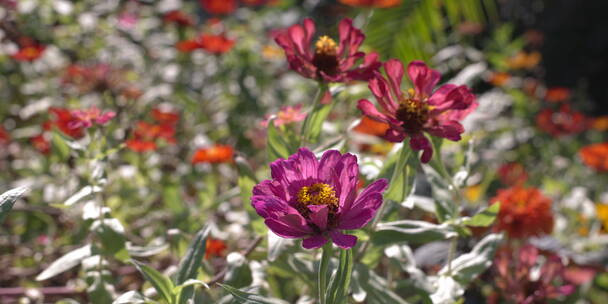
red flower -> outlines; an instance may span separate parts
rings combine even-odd
[[[174,144],[176,143],[174,126],[170,123],[152,124],[142,121],[137,123],[132,138],[126,141],[126,144],[128,148],[136,152],[143,152],[152,151],[157,148],[157,140],[161,139],[170,144]]]
[[[528,179],[528,175],[526,171],[522,165],[514,162],[512,163],[503,164],[498,170],[498,175],[502,183],[508,186],[514,186],[518,185],[520,186],[524,184]]]
[[[201,48],[211,53],[216,54],[222,54],[227,52],[235,45],[235,40],[229,39],[224,34],[220,35],[202,34],[199,38],[199,43]]]
[[[510,238],[525,238],[533,236],[538,236],[552,232],[554,220],[551,208],[552,203],[551,199],[545,196],[537,188],[525,188],[518,186],[506,189],[498,190],[498,194],[491,200],[491,204],[498,202],[501,204],[497,223],[494,227],[494,231],[505,231]]]
[[[180,51],[181,52],[188,53],[200,48],[201,48],[200,43],[195,39],[191,39],[187,40],[184,40],[180,41],[175,45],[176,49]]]
[[[229,14],[235,11],[237,7],[237,3],[236,0],[199,0],[201,5],[204,10],[211,14]]]
[[[179,113],[170,111],[164,111],[158,108],[153,108],[152,111],[152,117],[161,124],[175,124],[179,121],[180,117]]]
[[[145,140],[134,138],[133,138],[126,141],[126,146],[132,151],[141,153],[144,152],[152,151],[156,150],[157,146],[155,142],[153,141]]]
[[[48,141],[43,133],[39,135],[31,138],[30,140],[35,149],[37,149],[40,153],[45,154],[45,155],[50,153],[51,149],[51,145],[49,141]]]
[[[185,27],[194,25],[194,21],[191,16],[179,10],[173,10],[171,11],[166,13],[163,17],[163,21],[166,23],[174,23],[180,26],[185,26]]]
[[[33,61],[41,57],[46,47],[46,46],[33,43],[31,44],[22,46],[15,54],[11,55],[12,58],[18,61]]]
[[[228,248],[225,242],[221,240],[209,237],[206,242],[205,260],[215,256],[216,257],[221,257],[224,255],[224,251]]]
[[[340,3],[351,6],[356,7],[382,8],[394,7],[399,5],[401,4],[401,0],[339,0]]]
[[[195,153],[192,158],[192,164],[205,163],[210,163],[214,164],[221,163],[232,162],[233,158],[234,150],[231,146],[225,145],[215,145],[208,148],[204,148],[198,149]]]
[[[72,110],[71,113],[74,118],[75,118],[76,122],[72,123],[70,127],[75,128],[88,128],[95,124],[100,125],[104,125],[116,115],[116,113],[111,111],[109,112],[102,113],[101,110],[94,106],[89,109],[81,110]]]
[[[608,142],[585,146],[581,150],[580,148],[579,154],[584,164],[589,167],[599,172],[608,172]]]
[[[284,49],[290,68],[305,77],[326,82],[346,82],[354,80],[369,80],[380,66],[377,53],[364,54],[366,53],[358,51],[365,37],[361,31],[353,26],[351,19],[345,18],[339,23],[339,43],[327,36],[322,36],[315,42],[313,50],[311,42],[315,32],[315,25],[313,21],[307,18],[302,25],[298,24],[292,26],[276,35],[275,42]]]
[[[51,125],[57,127],[60,131],[69,136],[77,139],[83,137],[84,135],[83,129],[80,125],[80,119],[73,115],[73,114],[70,110],[63,108],[50,108],[50,112],[54,114],[55,120],[50,122]]]
[[[587,127],[587,118],[582,113],[572,110],[569,105],[565,104],[560,107],[559,112],[548,108],[541,111],[536,118],[536,122],[538,127],[545,132],[553,136],[557,137],[565,135],[573,135],[584,131]]]
[[[408,136],[410,147],[415,150],[423,150],[421,161],[426,164],[432,157],[432,146],[425,133],[455,141],[459,141],[464,130],[463,126],[459,122],[477,107],[474,96],[468,87],[448,84],[442,86],[434,92],[433,91],[441,76],[438,71],[429,68],[421,61],[414,61],[409,64],[407,70],[415,89],[408,90],[406,94],[401,91],[400,86],[404,73],[404,68],[402,63],[394,58],[384,63],[384,69],[388,77],[388,81],[378,72],[369,82],[369,87],[381,107],[380,111],[369,101],[365,99],[359,100],[358,107],[364,114],[375,120],[389,124],[390,128],[385,135],[386,139],[395,142],[401,142]]]
[[[10,135],[1,125],[0,127],[0,145],[5,146],[3,145],[8,145],[11,139]]]

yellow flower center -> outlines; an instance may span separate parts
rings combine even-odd
[[[408,97],[399,102],[399,108],[397,109],[396,116],[403,123],[402,127],[409,133],[415,133],[421,131],[428,120],[430,115],[429,114],[433,107],[428,105],[425,101],[421,100],[420,96],[416,96],[416,92],[412,89],[407,90]]]
[[[337,54],[337,44],[334,40],[329,37],[325,35],[319,38],[315,44],[315,53],[317,54],[329,56],[336,56]]]
[[[329,185],[324,183],[317,183],[310,186],[306,186],[301,188],[298,192],[297,197],[298,201],[304,205],[321,205],[338,206],[338,199],[333,188]]]

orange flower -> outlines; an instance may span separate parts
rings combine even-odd
[[[224,255],[224,251],[228,248],[225,242],[221,240],[209,237],[206,242],[205,260],[215,256],[216,257],[221,257]]]
[[[205,50],[211,53],[216,54],[222,54],[227,52],[235,45],[235,40],[230,39],[223,35],[202,34],[199,38],[200,47]]]
[[[42,45],[34,44],[30,45],[22,46],[15,54],[11,55],[12,58],[18,61],[33,61],[41,57],[46,47]]]
[[[131,150],[139,153],[156,150],[157,146],[155,142],[153,141],[143,140],[134,138],[126,141],[126,146]]]
[[[522,165],[518,163],[512,162],[514,163],[510,163],[504,164],[499,168],[497,173],[501,182],[506,185],[509,186],[523,185],[528,179],[528,175],[526,171]]]
[[[168,123],[152,124],[142,121],[138,121],[136,125],[132,138],[126,141],[127,147],[133,151],[138,152],[154,151],[157,147],[157,140],[161,139],[170,144],[176,144],[175,133],[175,129],[173,125]]]
[[[512,69],[529,69],[533,68],[538,65],[541,59],[541,54],[538,52],[527,53],[525,52],[519,52],[514,56],[507,60],[507,66]]]
[[[30,139],[31,143],[34,147],[36,149],[41,153],[46,155],[50,153],[51,149],[51,145],[49,141],[46,138],[44,134],[40,134]]]
[[[383,137],[386,133],[390,126],[386,123],[380,122],[370,118],[367,116],[363,116],[360,122],[357,126],[353,128],[353,131],[360,133],[365,134],[381,137]]]
[[[500,209],[494,229],[496,231],[505,231],[510,238],[525,238],[533,236],[538,236],[552,232],[554,220],[551,210],[552,200],[545,196],[537,188],[525,188],[517,186],[506,189],[498,190],[498,194],[491,200],[491,204],[500,202]]]
[[[401,0],[339,0],[340,3],[351,6],[356,7],[360,7],[381,8],[387,8],[397,6],[401,4]]]
[[[603,116],[599,117],[593,118],[592,122],[590,123],[590,127],[598,131],[608,131],[608,116]]]
[[[192,17],[185,13],[179,10],[172,10],[164,15],[162,20],[166,23],[174,23],[180,26],[192,26],[194,23]]]
[[[584,164],[591,168],[592,168],[599,172],[608,172],[608,142],[585,146],[581,150],[580,148],[579,154]]]
[[[510,74],[502,72],[495,72],[490,75],[490,77],[488,81],[489,82],[493,85],[499,87],[501,87],[509,83],[511,76]]]
[[[567,88],[563,87],[554,87],[547,89],[547,90],[545,94],[545,99],[550,102],[560,102],[565,101],[569,99],[571,95],[571,90]]]
[[[536,120],[537,126],[543,131],[553,136],[557,137],[565,135],[570,135],[577,134],[584,131],[587,127],[587,118],[580,112],[572,110],[569,105],[565,104],[560,107],[559,112],[548,108],[543,110],[537,115]]]
[[[192,164],[205,163],[210,163],[214,164],[221,163],[231,162],[233,158],[234,151],[232,147],[227,145],[217,145],[217,144],[209,148],[204,148],[198,149],[195,153],[192,158]]]
[[[237,6],[236,0],[200,0],[201,5],[204,10],[211,14],[229,14],[236,10]]]
[[[170,111],[164,111],[158,108],[153,108],[152,111],[152,117],[157,121],[162,124],[175,124],[179,121],[180,117],[179,113]]]

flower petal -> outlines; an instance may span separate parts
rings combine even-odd
[[[329,209],[327,205],[311,205],[307,207],[311,210],[310,219],[321,231],[325,231],[327,227],[327,225]]]
[[[389,80],[390,86],[395,96],[398,100],[402,99],[402,93],[400,87],[404,73],[404,69],[403,65],[400,60],[394,59],[390,59],[384,64],[384,68]]]
[[[429,140],[422,134],[417,134],[413,136],[410,139],[409,143],[411,148],[415,150],[423,150],[423,153],[421,157],[421,162],[423,163],[427,163],[429,162],[431,158],[433,153],[432,146]]]
[[[290,214],[282,217],[278,219],[266,219],[265,224],[276,234],[282,237],[287,238],[301,238],[308,235],[312,234],[313,232],[306,224],[305,220],[301,216],[294,214]]]
[[[310,237],[303,240],[302,245],[305,249],[316,249],[321,247],[325,244],[326,244],[328,240],[323,236],[319,234]]]
[[[356,243],[357,239],[357,237],[352,235],[348,235],[344,234],[337,230],[334,230],[329,232],[329,234],[334,244],[341,248],[346,249],[352,248]]]
[[[370,101],[365,99],[362,99],[358,101],[358,103],[357,108],[362,111],[365,115],[369,116],[369,117],[381,122],[389,123],[390,121],[389,117],[388,117],[377,110],[377,109]]]
[[[414,85],[417,93],[426,96],[426,97],[431,96],[433,88],[435,87],[439,80],[441,76],[439,72],[435,70],[429,68],[424,62],[420,61],[412,61],[408,66],[408,74]]]

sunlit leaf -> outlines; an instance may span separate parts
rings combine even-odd
[[[479,212],[469,219],[466,220],[462,223],[468,226],[479,227],[487,227],[493,224],[500,210],[500,204],[501,203],[497,202],[485,208]]]
[[[41,273],[36,277],[36,281],[41,281],[46,280],[57,275],[66,271],[78,265],[86,258],[92,255],[91,245],[85,245],[66,254],[55,261]]]
[[[138,262],[134,260],[130,260],[144,277],[156,290],[161,297],[168,303],[174,303],[174,297],[173,290],[175,286],[170,279],[162,274],[156,270],[142,263]]]
[[[0,195],[0,224],[2,223],[12,208],[17,199],[21,197],[28,189],[27,187],[18,187],[5,192]]]

